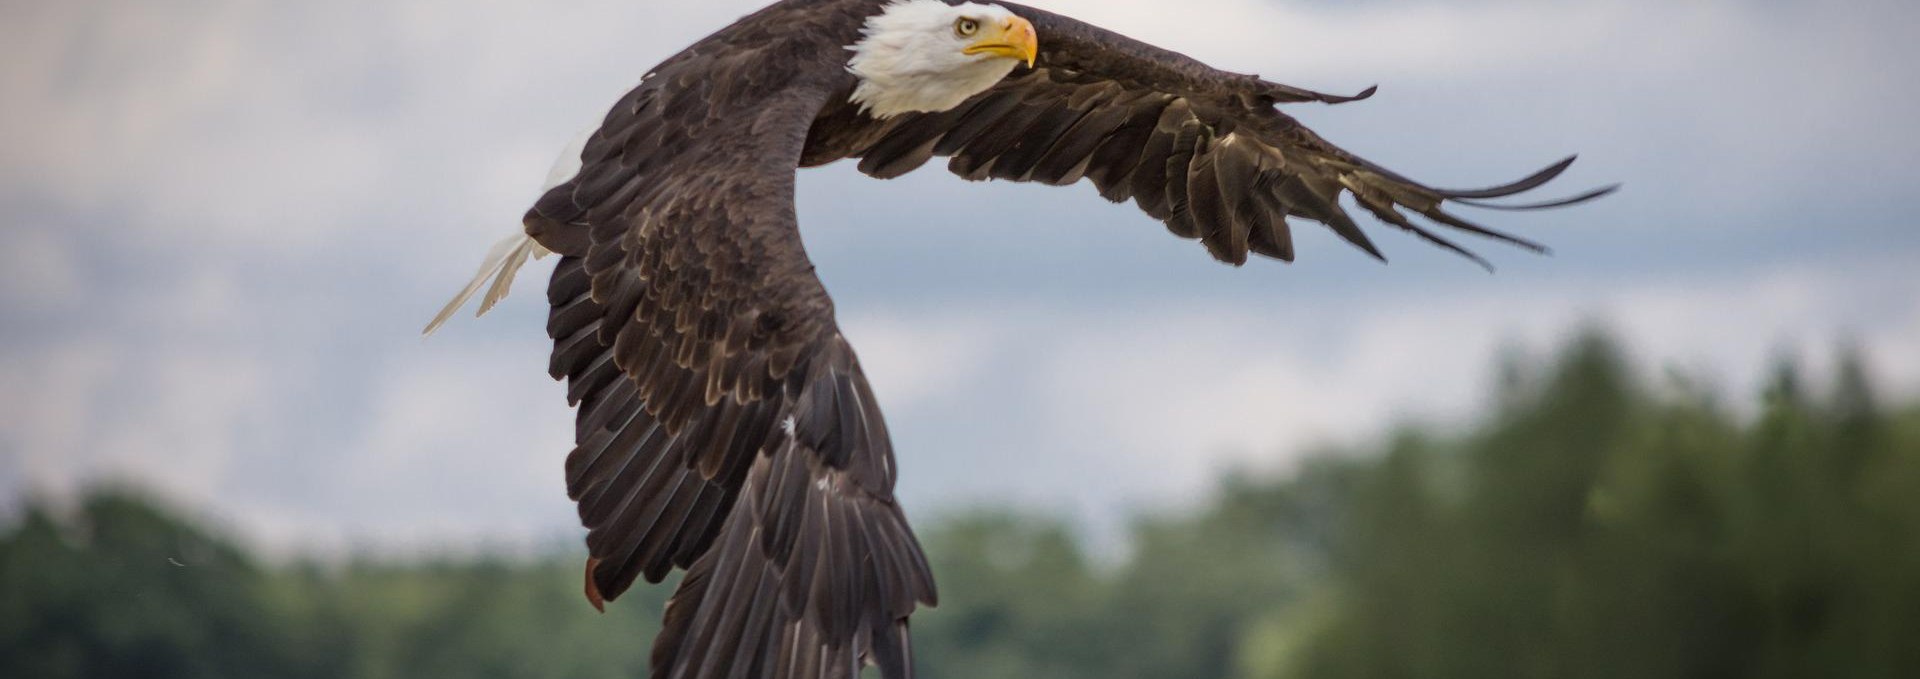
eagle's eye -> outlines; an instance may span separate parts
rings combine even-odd
[[[954,28],[956,35],[962,38],[966,38],[974,36],[978,31],[980,27],[979,23],[976,19],[964,17],[956,21]]]

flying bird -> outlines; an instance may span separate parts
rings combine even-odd
[[[753,13],[660,63],[562,161],[516,235],[496,248],[473,281],[426,329],[431,332],[491,280],[481,313],[505,295],[517,269],[531,256],[561,255],[548,285],[551,376],[565,380],[578,419],[565,480],[588,532],[585,595],[598,608],[643,579],[655,583],[684,568],[652,650],[652,675],[660,679],[857,677],[866,664],[892,679],[913,673],[907,621],[917,608],[937,603],[933,574],[894,494],[896,462],[878,402],[801,243],[794,206],[795,170],[853,158],[868,176],[895,178],[940,157],[960,177],[1067,185],[1086,180],[1111,202],[1131,202],[1220,261],[1239,266],[1253,256],[1294,260],[1290,218],[1320,223],[1373,258],[1383,254],[1341,204],[1343,195],[1382,223],[1485,264],[1445,232],[1449,229],[1538,251],[1540,245],[1455,217],[1447,204],[1530,209],[1582,203],[1611,189],[1530,205],[1486,203],[1536,188],[1563,172],[1571,158],[1509,185],[1479,190],[1436,190],[1335,147],[1278,109],[1279,104],[1352,102],[1374,91],[1339,97],[1233,73],[1058,15],[1010,3],[981,4],[926,0],[786,0]]]

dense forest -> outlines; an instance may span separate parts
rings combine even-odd
[[[1756,409],[1675,375],[1643,373],[1605,338],[1589,335],[1543,363],[1510,362],[1479,421],[1450,428],[1408,427],[1357,449],[1325,451],[1284,474],[1231,474],[1195,509],[1139,517],[1124,557],[1093,560],[1069,525],[1043,517],[998,513],[927,517],[920,530],[940,579],[943,606],[914,617],[919,669],[924,677],[1142,678],[1552,677],[1900,677],[1920,669],[1920,404],[1881,402],[1860,359],[1844,356],[1831,383],[1809,384],[1792,366],[1778,366]],[[599,615],[581,597],[579,554],[448,561],[272,565],[134,492],[102,489],[68,512],[28,506],[0,534],[0,677],[341,678],[641,677],[667,587],[643,588]]]

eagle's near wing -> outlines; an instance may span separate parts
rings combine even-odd
[[[1342,193],[1380,220],[1488,267],[1488,262],[1434,228],[1409,219],[1408,211],[1440,225],[1540,252],[1541,245],[1477,225],[1442,208],[1448,202],[1504,209],[1535,209],[1570,205],[1605,195],[1613,186],[1542,204],[1502,205],[1477,202],[1524,193],[1553,179],[1572,163],[1570,158],[1508,185],[1478,190],[1450,190],[1427,187],[1342,150],[1275,108],[1277,104],[1304,102],[1342,103],[1371,96],[1372,88],[1354,96],[1328,95],[1213,69],[1197,61],[1071,19],[1010,3],[999,3],[1034,23],[1041,47],[1035,68],[1020,68],[1000,84],[950,111],[902,116],[879,126],[860,120],[853,111],[842,111],[816,130],[809,164],[858,156],[860,171],[884,179],[906,174],[936,156],[949,158],[950,171],[971,180],[998,179],[1064,185],[1087,179],[1111,202],[1132,201],[1179,237],[1200,240],[1217,260],[1242,265],[1252,253],[1290,262],[1296,256],[1287,217],[1324,223],[1343,239],[1383,261],[1382,253],[1341,204]]]
[[[596,605],[619,596],[640,576],[657,583],[677,567],[686,568],[652,652],[653,676],[663,679],[739,677],[856,677],[862,664],[878,664],[889,679],[910,676],[906,621],[915,606],[936,601],[930,569],[893,495],[895,468],[887,429],[860,364],[835,323],[831,302],[808,262],[795,223],[794,174],[810,122],[845,76],[830,54],[781,36],[803,35],[820,15],[770,16],[787,9],[777,5],[663,64],[618,104],[583,150],[581,173],[547,193],[525,217],[528,233],[563,256],[549,284],[552,375],[568,380],[569,399],[578,405],[576,445],[566,463],[568,489],[589,532],[588,597]]]

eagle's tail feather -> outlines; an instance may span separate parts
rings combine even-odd
[[[550,251],[525,234],[515,234],[495,245],[486,257],[472,281],[447,304],[423,330],[423,335],[431,335],[445,323],[481,289],[491,277],[493,283],[482,299],[476,316],[484,314],[509,294],[514,276],[530,257],[536,259],[545,257]]]

